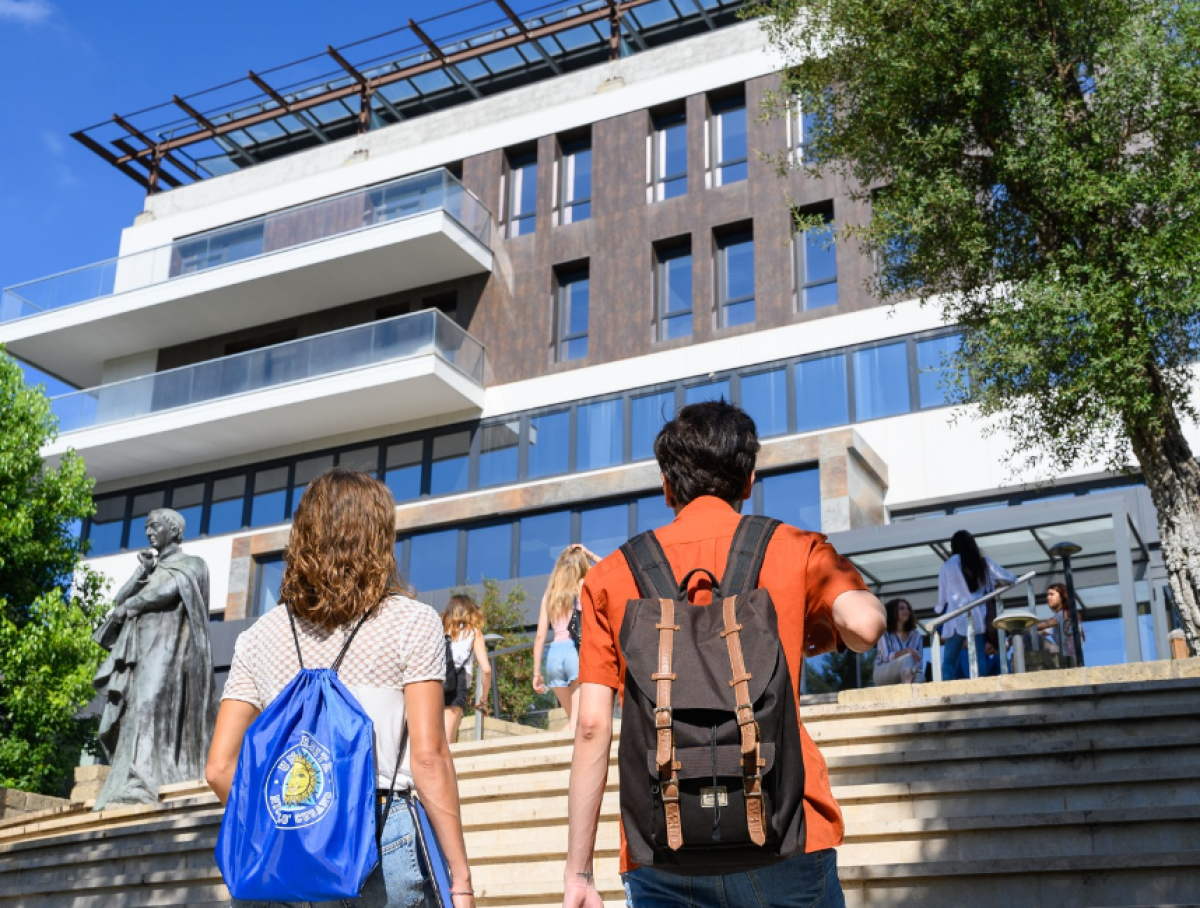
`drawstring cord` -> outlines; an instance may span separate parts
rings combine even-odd
[[[712,792],[714,811],[712,838],[713,842],[721,842],[721,836],[720,825],[721,807],[718,788],[717,761],[717,726],[713,726],[711,730],[711,758],[713,775]]]

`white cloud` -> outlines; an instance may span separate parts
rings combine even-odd
[[[6,20],[28,25],[40,25],[47,21],[53,13],[54,7],[46,0],[0,0],[0,21]]]

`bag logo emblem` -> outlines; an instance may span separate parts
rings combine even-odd
[[[329,749],[307,733],[302,733],[300,742],[286,751],[275,764],[268,776],[265,794],[267,805],[275,826],[280,829],[297,828],[312,825],[324,817],[332,805],[335,797],[332,770],[332,758]]]

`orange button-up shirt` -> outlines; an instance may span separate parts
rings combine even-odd
[[[804,657],[836,649],[839,641],[832,620],[832,603],[842,592],[867,589],[858,571],[819,534],[803,531],[785,524],[777,529],[767,549],[758,584],[768,590],[777,611],[779,631],[797,704]],[[587,574],[582,594],[583,626],[579,681],[607,686],[623,696],[626,665],[617,642],[628,600],[642,598],[623,555],[618,551],[604,559]],[[740,516],[727,502],[707,495],[689,502],[671,524],[654,531],[677,579],[696,568],[704,568],[721,578]],[[801,721],[800,729],[805,775],[806,852],[814,852],[842,844],[843,828],[842,814],[832,794],[826,763]],[[690,582],[689,599],[697,606],[711,603],[711,583],[706,575],[698,574]],[[620,868],[623,873],[632,868],[622,827]]]

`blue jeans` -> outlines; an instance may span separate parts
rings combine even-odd
[[[419,868],[412,815],[402,798],[398,796],[393,799],[392,806],[384,826],[382,841],[382,864],[367,879],[359,898],[319,902],[277,902],[232,900],[232,908],[351,908],[417,908],[426,904],[423,876]]]
[[[943,652],[942,680],[951,680],[966,679],[970,677],[969,662],[969,655],[966,636],[956,634],[946,639]],[[976,649],[978,676],[985,677],[991,674],[998,674],[999,668],[998,657],[993,666],[989,665],[988,658],[985,652],[985,635],[976,634]],[[993,671],[988,669],[995,667]]]
[[[845,908],[845,901],[837,874],[836,852],[832,849],[801,855],[767,867],[719,876],[685,876],[642,866],[622,875],[628,908]]]

